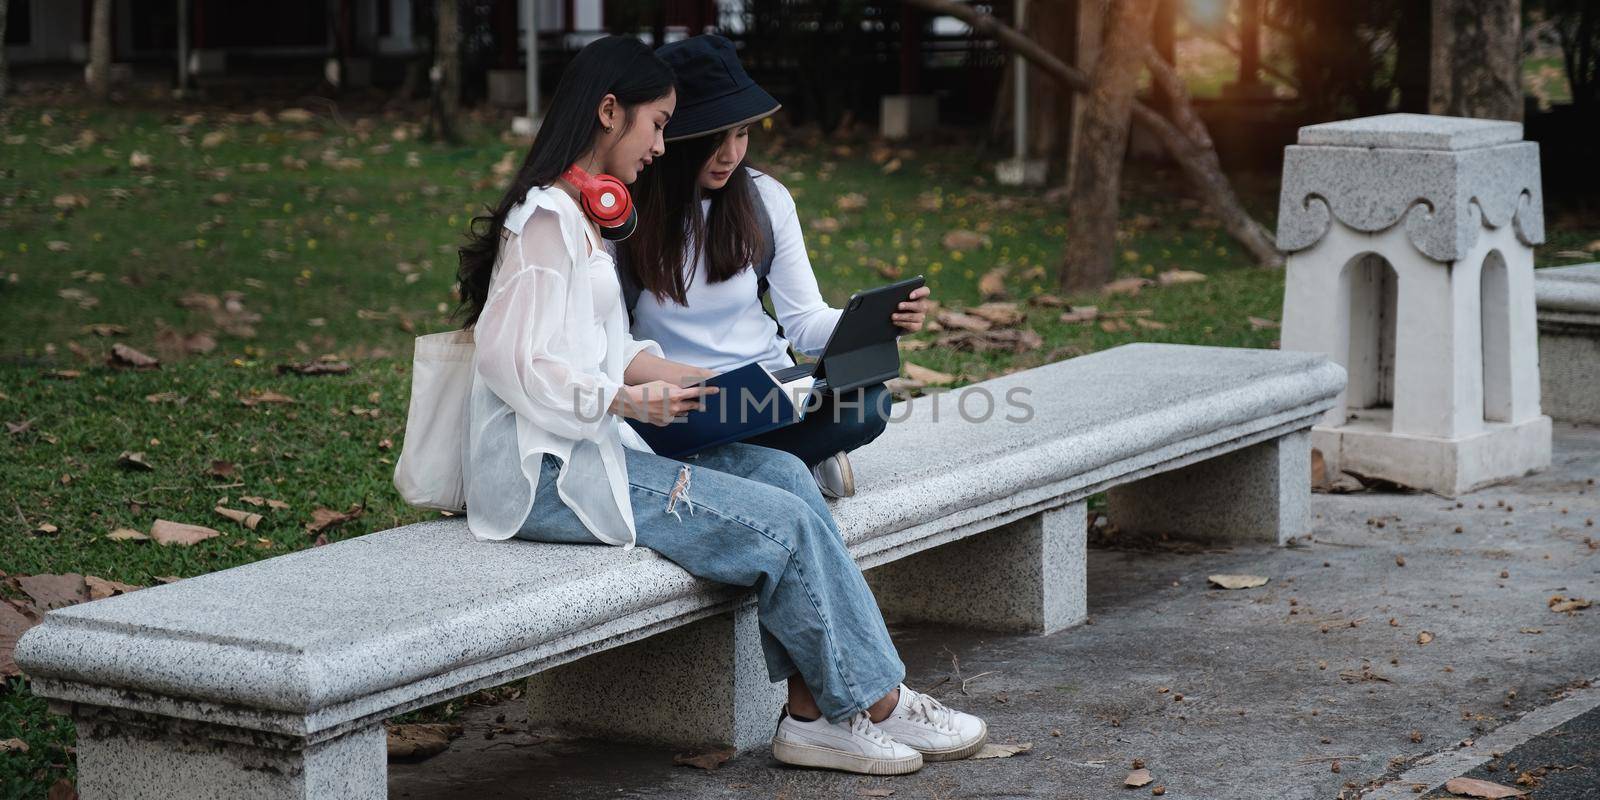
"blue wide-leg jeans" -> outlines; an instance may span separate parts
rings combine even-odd
[[[770,680],[784,681],[798,672],[829,721],[843,721],[895,690],[906,673],[873,595],[849,552],[806,464],[788,452],[737,442],[679,460],[633,450],[625,451],[638,546],[650,548],[700,578],[755,589],[762,645]],[[547,542],[600,544],[558,496],[555,484],[560,462],[555,456],[545,455],[532,511],[516,537]]]

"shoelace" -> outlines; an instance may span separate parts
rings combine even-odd
[[[871,720],[869,715],[865,712],[859,712],[851,719],[851,729],[854,734],[861,736],[880,746],[887,747],[892,746],[892,740],[877,727]]]
[[[907,715],[915,718],[919,718],[944,733],[954,734],[959,732],[954,723],[955,712],[928,694],[912,692],[912,698],[907,704]],[[901,689],[909,692],[909,689]]]

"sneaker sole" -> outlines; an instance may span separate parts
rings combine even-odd
[[[795,766],[828,769],[859,774],[882,776],[904,775],[916,772],[923,766],[924,757],[919,754],[899,759],[885,759],[856,755],[829,748],[783,741],[776,739],[772,743],[773,755],[780,762]]]
[[[918,750],[924,760],[930,762],[938,762],[959,760],[971,757],[980,751],[987,742],[987,728],[986,723],[980,736],[973,743],[957,748],[946,750]]]
[[[856,491],[855,483],[853,473],[853,466],[847,457],[839,459],[840,463],[842,482],[842,490],[841,497],[851,497],[855,495]]]

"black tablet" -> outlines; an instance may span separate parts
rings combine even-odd
[[[891,284],[856,293],[850,299],[819,360],[818,376],[826,379],[828,386],[836,393],[897,377],[899,370],[897,336],[905,331],[892,321],[891,315],[898,311],[899,304],[908,300],[912,292],[926,283],[924,277],[920,275]]]

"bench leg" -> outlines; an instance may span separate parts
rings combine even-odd
[[[1308,431],[1296,431],[1282,437],[1109,490],[1108,516],[1120,531],[1145,534],[1163,534],[1181,538],[1282,544],[1309,531],[1310,475],[1310,439]]]
[[[867,578],[886,616],[894,620],[933,622],[988,629],[1050,634],[1080,623],[1086,618],[1086,505],[1080,502],[1050,510],[868,570]]]
[[[722,614],[627,645],[597,653],[530,677],[527,686],[530,717],[536,724],[616,738],[677,746],[722,745],[744,750],[769,743],[786,695],[784,684],[770,682],[760,644],[756,608],[750,604],[730,613]]]
[[[307,745],[296,738],[167,718],[158,718],[79,706],[72,711],[77,731],[78,795],[85,800],[181,800],[207,798],[251,798],[255,800],[322,800],[326,798],[381,800],[387,797],[386,733],[381,725],[363,728],[330,740]]]

